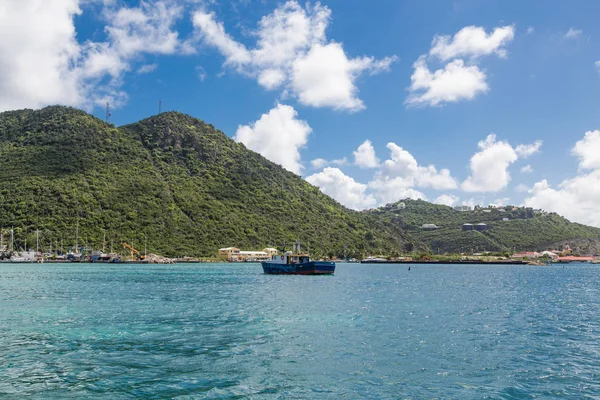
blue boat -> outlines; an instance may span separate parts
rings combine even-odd
[[[283,255],[273,255],[271,259],[261,263],[265,274],[282,274],[305,275],[324,275],[333,274],[335,270],[335,262],[315,261],[311,261],[308,254],[295,254],[291,252],[287,252]]]

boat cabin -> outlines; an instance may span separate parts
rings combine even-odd
[[[283,255],[273,255],[270,262],[278,264],[301,264],[308,263],[310,260],[308,254],[294,254],[291,252],[287,252]]]

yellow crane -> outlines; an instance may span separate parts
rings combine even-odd
[[[132,260],[134,259],[143,260],[145,257],[136,249],[127,243],[125,242],[123,242],[123,246],[124,248],[129,250],[131,254],[131,258]],[[134,257],[134,252],[136,255],[136,257]]]

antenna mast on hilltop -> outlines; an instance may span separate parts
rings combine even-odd
[[[108,101],[106,104],[106,123],[109,123],[111,115],[112,115],[110,111],[110,104]]]

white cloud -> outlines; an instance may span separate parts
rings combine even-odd
[[[327,160],[322,158],[318,158],[310,161],[312,162],[310,162],[312,168],[317,169],[321,169],[327,166],[332,165],[343,166],[348,164],[348,159],[345,157],[340,159]]]
[[[478,143],[480,151],[474,154],[470,161],[471,175],[462,183],[462,190],[469,192],[496,192],[501,190],[507,186],[511,178],[507,168],[517,160],[518,156],[516,152],[509,143],[501,141],[496,142],[496,134],[489,134],[485,140]]]
[[[521,173],[529,173],[533,172],[533,169],[531,165],[524,165],[520,170]]]
[[[531,144],[521,144],[517,146],[516,146],[515,150],[517,154],[520,158],[526,158],[535,153],[539,152],[540,149],[543,143],[543,141],[542,140],[538,140]]]
[[[539,208],[558,213],[573,221],[600,227],[600,209],[597,207],[600,202],[600,170],[595,170],[589,173],[564,180],[555,190],[545,179],[536,183],[530,191],[530,195],[525,199],[524,204],[531,207]]]
[[[87,107],[110,100],[115,107],[125,100],[126,94],[120,90],[124,74],[133,70],[132,63],[143,61],[143,54],[171,54],[182,51],[177,32],[172,29],[176,20],[182,16],[182,8],[169,1],[141,2],[139,7],[117,7],[111,2],[104,3],[103,17],[110,23],[105,28],[107,38],[105,42],[86,42],[82,44],[77,41],[74,22],[74,18],[82,13],[80,6],[86,2],[75,0],[63,0],[51,1],[31,0],[0,2],[0,34],[11,39],[0,42],[0,110],[29,107],[34,108],[55,103]]]
[[[202,11],[196,11],[193,16],[193,25],[197,29],[197,33],[204,42],[219,49],[226,59],[226,65],[241,67],[242,65],[250,63],[251,59],[251,55],[245,47],[231,38],[225,31],[223,24],[215,20],[215,14]]]
[[[378,204],[392,203],[402,199],[421,199],[426,200],[426,195],[417,190],[412,188],[407,185],[407,181],[400,177],[395,178],[381,178],[375,179],[369,182],[368,187],[374,191],[374,194],[378,200]]]
[[[73,105],[79,104],[82,100],[80,83],[71,65],[79,56],[79,46],[76,40],[73,18],[81,13],[78,0],[67,0],[58,2],[38,1],[0,1],[0,35],[4,38],[0,43],[0,111],[29,107],[36,108],[46,104],[59,103]]]
[[[575,39],[579,37],[582,33],[582,30],[576,29],[572,27],[564,34],[564,38],[567,39]]]
[[[531,26],[529,26],[526,31],[526,32],[528,35],[531,34],[535,31],[535,28]]]
[[[367,57],[348,59],[341,44],[332,42],[326,45],[316,44],[303,56],[299,56],[292,65],[291,82],[291,87],[302,104],[317,107],[329,107],[341,110],[357,111],[365,108],[364,104],[357,96],[357,89],[354,83],[357,77],[365,71],[369,70],[375,72],[388,69],[393,59],[389,58],[379,61]]]
[[[432,188],[436,190],[441,190],[454,189],[458,186],[455,179],[451,175],[449,170],[445,169],[437,170],[434,165],[424,166],[420,166],[412,155],[407,151],[394,143],[388,143],[387,147],[390,151],[390,158],[383,162],[368,185],[380,203],[388,203],[397,201],[404,198],[421,199],[426,199],[425,194],[415,188]]]
[[[275,108],[271,109],[267,114],[263,114],[260,119],[249,125],[239,126],[234,139],[238,141],[272,161],[297,174],[301,174],[302,166],[299,150],[307,144],[308,137],[312,130],[306,121],[297,119],[297,112],[289,105],[278,104]]]
[[[586,132],[583,139],[577,142],[573,148],[572,153],[579,158],[580,168],[583,169],[600,169],[600,130]]]
[[[596,68],[598,71],[599,73],[600,71],[600,60],[599,60],[594,63],[594,64]]]
[[[306,180],[313,185],[318,186],[322,192],[330,196],[347,207],[358,210],[368,208],[375,206],[377,202],[374,196],[366,193],[367,185],[356,182],[354,179],[346,175],[340,169],[329,167],[320,172],[307,177]]]
[[[514,39],[514,26],[497,27],[488,35],[482,27],[468,26],[463,28],[457,32],[452,39],[449,35],[441,36],[435,36],[433,40],[432,47],[429,54],[437,57],[443,61],[463,57],[473,57],[473,58],[495,54],[500,57],[506,57],[506,50],[504,46]]]
[[[156,64],[145,64],[138,68],[137,73],[140,74],[145,74],[153,72],[157,69],[158,65]]]
[[[313,7],[308,3],[304,9],[296,0],[291,0],[279,6],[270,14],[263,16],[258,25],[256,48],[250,49],[236,41],[226,33],[222,23],[216,21],[215,14],[200,10],[195,12],[193,21],[197,36],[203,42],[218,49],[226,59],[225,66],[231,67],[241,73],[256,79],[261,86],[268,90],[281,89],[292,94],[303,104],[315,107],[328,107],[340,110],[357,111],[364,108],[364,103],[358,98],[357,77],[366,72],[373,74],[388,70],[395,57],[389,57],[379,60],[369,57],[349,58],[343,49],[342,44],[327,40],[325,32],[331,18],[331,10],[317,2]]]
[[[422,105],[435,106],[447,103],[474,99],[478,94],[488,92],[489,88],[485,72],[476,64],[481,57],[494,54],[505,59],[507,53],[505,47],[514,37],[514,26],[497,27],[488,35],[482,27],[468,26],[463,28],[452,37],[448,35],[434,37],[429,54],[429,60],[438,59],[448,63],[442,68],[431,72],[427,64],[427,55],[422,55],[413,65],[414,71],[411,77],[411,84],[408,89],[409,94],[404,104],[410,105]],[[467,58],[471,63],[466,64],[462,58]]]
[[[357,149],[357,150],[353,152],[355,163],[357,165],[361,168],[374,168],[378,166],[380,161],[377,157],[373,146],[370,140],[365,140]]]
[[[436,204],[446,205],[452,207],[458,204],[459,200],[457,196],[449,194],[442,194],[435,199],[434,202]]]
[[[537,182],[529,192],[529,196],[524,201],[525,205],[559,213],[573,221],[600,227],[600,188],[600,139],[600,130],[586,132],[583,138],[576,143],[571,153],[579,159],[579,174],[572,178],[566,179],[559,184],[557,188],[552,187],[546,179]]]
[[[437,190],[455,189],[458,185],[448,169],[443,169],[438,172],[436,168],[432,165],[426,167],[419,166],[415,158],[407,151],[394,143],[388,143],[387,147],[390,151],[390,159],[385,161],[376,175],[377,179],[389,180],[394,179],[400,179],[406,182],[406,187],[418,186],[419,187],[430,187]]]
[[[500,141],[496,141],[496,134],[489,134],[484,141],[480,141],[478,144],[480,151],[473,155],[470,162],[471,175],[463,182],[461,186],[464,191],[471,192],[496,192],[505,188],[512,179],[507,168],[519,158],[526,158],[539,151],[543,142],[538,140],[530,144],[520,144],[513,148],[508,142]],[[529,164],[521,169],[522,174],[533,170]]]
[[[486,82],[486,74],[475,65],[466,66],[463,60],[458,59],[449,63],[443,68],[432,73],[429,69],[423,56],[416,61],[414,65],[415,70],[411,77],[411,85],[409,88],[409,95],[405,103],[412,105],[427,105],[434,106],[448,102],[456,102],[462,100],[470,100],[476,97],[478,94],[487,92],[489,88]]]

